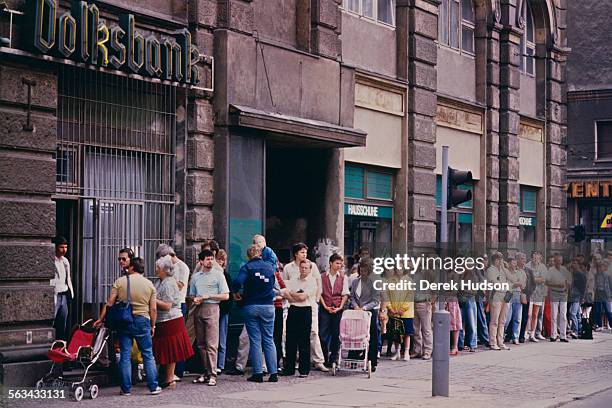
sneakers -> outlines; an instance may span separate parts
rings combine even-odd
[[[182,380],[182,378],[177,376],[178,375],[174,375],[173,380],[171,381],[177,382],[181,382]]]
[[[431,360],[431,355],[427,354],[424,354],[422,358],[424,360]]]
[[[217,375],[222,374],[223,370],[219,368],[217,368],[216,371]]]
[[[410,361],[410,355],[408,351],[407,350],[404,354],[403,360],[406,361]]]
[[[542,335],[538,333],[539,334],[536,334],[535,338],[539,340],[546,340],[546,338],[542,336]]]
[[[278,375],[276,374],[271,374],[268,379],[268,382],[272,382],[273,383],[278,382]]]
[[[299,377],[300,378],[307,378],[308,376],[308,374],[301,374],[300,372]]]
[[[499,346],[495,345],[490,345],[490,347],[492,350],[496,350],[497,351],[501,350],[501,348]]]
[[[208,380],[207,385],[210,386],[215,386],[217,385],[216,378],[212,377]]]
[[[150,391],[150,394],[153,395],[157,395],[161,394],[162,390],[162,388],[158,386],[155,390]]]
[[[532,336],[533,337],[531,337],[528,339],[532,342],[538,343],[539,341],[539,340]]]
[[[120,392],[121,397],[122,396],[130,396],[132,395],[131,392],[124,392],[122,389]]]
[[[504,344],[503,344],[499,347],[503,350],[509,350],[511,349]]]
[[[555,337],[553,338],[552,336],[550,339],[550,342],[556,342],[557,338]]]
[[[511,342],[514,343],[512,344],[519,345],[519,340],[515,339]]]
[[[569,343],[569,340],[566,338],[562,338],[561,337],[560,342],[566,343]]]
[[[315,363],[315,368],[320,371],[323,372],[329,372],[329,369],[322,363],[317,363],[316,365]]]
[[[400,351],[399,348],[391,358],[392,361],[396,361],[400,359],[401,355],[400,356]]]

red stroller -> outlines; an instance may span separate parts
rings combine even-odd
[[[109,337],[109,332],[107,328],[96,329],[93,325],[94,321],[90,319],[80,325],[73,333],[69,344],[62,340],[55,341],[48,352],[48,358],[54,362],[49,372],[35,384],[37,389],[46,388],[69,388],[72,396],[78,401],[82,400],[86,388],[91,399],[97,398],[99,391],[98,385],[92,380],[86,378],[90,369],[98,360],[104,349]],[[84,371],[82,377],[76,378],[74,380],[54,375],[54,369],[56,364],[66,363],[64,362],[76,362],[80,363]]]

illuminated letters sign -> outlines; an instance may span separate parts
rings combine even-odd
[[[611,191],[612,181],[606,180],[599,180],[597,181],[580,181],[570,182],[567,186],[567,191],[570,198],[609,198],[611,195]]]
[[[198,71],[196,65],[200,59],[200,52],[191,42],[191,33],[186,29],[177,30],[172,39],[166,38],[160,39],[153,35],[146,36],[137,30],[134,15],[128,14],[119,16],[119,25],[111,27],[100,21],[100,12],[97,6],[83,1],[74,1],[71,9],[58,16],[58,0],[29,0],[32,18],[33,48],[44,54],[50,54],[97,66],[107,67],[156,78],[196,85],[199,81]]]

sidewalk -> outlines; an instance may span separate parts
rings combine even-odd
[[[322,407],[470,407],[556,407],[612,388],[612,333],[595,333],[594,341],[576,340],[568,344],[544,341],[513,346],[510,351],[478,351],[451,358],[451,398],[431,397],[431,361],[415,360],[408,362],[393,362],[385,358],[380,362],[377,372],[368,380],[365,374],[340,372],[336,377],[314,371],[307,380],[281,378],[278,384],[254,384],[246,382],[246,377],[221,376],[215,388],[183,382],[175,391],[165,391],[159,396],[149,396],[145,386],[135,387],[132,397],[119,397],[117,387],[101,389],[98,400],[83,400],[78,405],[82,407],[159,407],[170,408],[205,407],[304,408],[313,406]],[[32,400],[28,402],[11,400],[8,407],[59,407],[72,402]]]

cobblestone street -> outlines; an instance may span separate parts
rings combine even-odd
[[[158,407],[171,408],[198,407],[276,407],[281,408],[319,406],[326,407],[398,407],[402,406],[421,407],[559,407],[576,400],[582,400],[580,406],[588,406],[589,397],[604,399],[612,386],[612,333],[596,333],[594,341],[574,341],[568,344],[544,342],[513,346],[510,351],[478,351],[474,354],[466,353],[451,359],[451,398],[431,398],[431,362],[416,360],[408,362],[393,362],[383,357],[377,371],[370,380],[360,373],[341,373],[336,377],[314,371],[307,380],[282,378],[278,384],[254,384],[246,382],[246,377],[221,376],[216,387],[199,386],[184,382],[174,391],[164,391],[160,396],[149,396],[144,384],[134,388],[132,397],[120,397],[118,387],[103,388],[97,400],[82,400],[79,405],[86,408],[109,407]],[[73,403],[66,401],[3,401],[5,407],[58,407]]]

